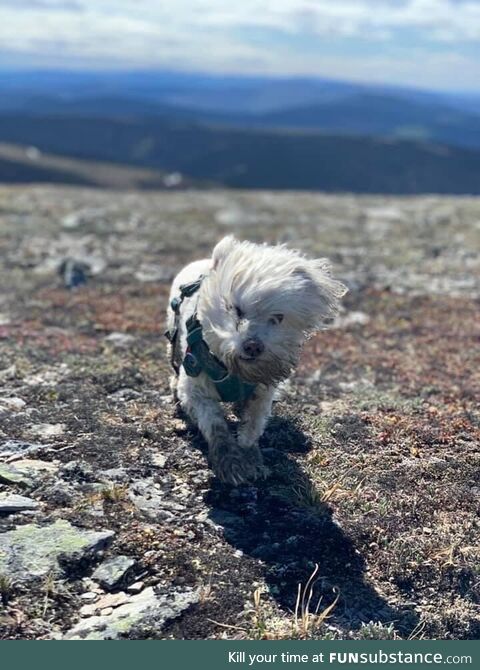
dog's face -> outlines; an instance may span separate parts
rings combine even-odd
[[[212,269],[202,284],[198,306],[198,314],[203,327],[205,339],[212,351],[230,371],[251,382],[275,383],[287,377],[297,363],[303,342],[308,335],[324,326],[326,321],[337,313],[339,299],[347,290],[342,284],[330,277],[326,260],[307,260],[299,253],[280,246],[275,247],[236,241],[233,237],[226,237],[215,247],[212,260]]]

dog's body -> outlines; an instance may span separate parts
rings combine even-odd
[[[183,269],[173,282],[170,300],[182,298],[176,313],[170,305],[168,313],[168,326],[171,334],[175,332],[173,358],[183,361],[173,385],[182,408],[198,426],[209,446],[209,458],[215,472],[222,481],[236,485],[263,476],[264,468],[258,443],[270,414],[274,392],[278,384],[289,376],[296,365],[306,336],[325,326],[325,321],[337,313],[339,300],[346,290],[342,284],[331,277],[326,260],[308,260],[299,253],[280,246],[275,247],[236,241],[233,237],[226,237],[216,246],[211,259],[194,262]],[[230,432],[220,403],[222,399],[217,382],[203,370],[192,375],[184,356],[191,350],[187,341],[193,321],[200,326],[205,349],[232,380],[256,386],[247,399],[240,403],[240,421],[237,438]],[[196,282],[202,280],[191,294],[185,295],[181,288]]]

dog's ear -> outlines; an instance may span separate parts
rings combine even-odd
[[[295,270],[294,275],[303,279],[302,293],[312,308],[317,322],[317,326],[320,326],[323,321],[335,317],[338,312],[340,299],[349,290],[344,284],[331,276],[329,262],[325,259],[319,259],[313,260],[303,259],[301,265]]]
[[[223,238],[215,247],[212,254],[213,268],[216,269],[220,263],[224,260],[238,242],[232,235],[230,235]]]

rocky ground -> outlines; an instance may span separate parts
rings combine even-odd
[[[189,192],[137,194],[63,188],[0,188],[0,636],[7,639],[138,638],[480,638],[479,460],[480,420],[480,200],[425,197],[412,199],[259,193]],[[332,259],[337,273],[351,289],[335,327],[308,342],[299,370],[279,401],[261,445],[272,476],[258,487],[230,488],[219,484],[207,468],[203,441],[170,403],[163,317],[170,278],[186,261],[207,255],[216,239],[229,231],[254,240],[280,241]]]

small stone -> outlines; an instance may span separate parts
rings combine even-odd
[[[0,370],[0,381],[5,381],[14,379],[16,375],[17,371],[16,365],[12,363],[12,365],[4,369]],[[3,325],[2,322],[2,315],[0,315],[0,325]],[[9,320],[5,320],[3,323],[9,323]]]
[[[66,229],[73,229],[78,227],[82,223],[82,219],[81,215],[77,212],[71,212],[64,217],[61,222],[62,227]]]
[[[91,516],[99,518],[101,518],[105,516],[105,512],[103,506],[103,501],[99,500],[90,505],[88,512]]]
[[[131,594],[137,594],[141,592],[143,590],[144,586],[144,582],[140,581],[134,583],[127,587],[127,592]]]
[[[41,424],[35,424],[30,427],[30,432],[38,437],[48,438],[60,436],[64,433],[66,428],[65,424],[55,424],[43,423]]]
[[[13,484],[28,487],[35,485],[32,479],[24,474],[19,470],[16,467],[5,464],[0,463],[0,483]]]
[[[51,640],[61,640],[62,638],[63,637],[61,632],[59,631],[53,631],[44,639]]]
[[[19,411],[25,407],[26,403],[21,398],[15,397],[9,397],[7,398],[0,398],[0,410],[3,406],[6,410],[13,411]]]
[[[133,483],[129,489],[129,497],[132,502],[139,510],[143,514],[151,520],[157,521],[160,520],[173,520],[174,516],[172,513],[164,509],[164,502],[162,492],[155,489],[153,478],[147,478],[149,479],[139,480]]]
[[[110,398],[114,400],[122,402],[126,402],[134,400],[141,398],[141,393],[140,393],[134,389],[130,388],[122,388],[110,394]]]
[[[364,312],[358,311],[352,311],[345,314],[341,314],[335,319],[333,324],[333,328],[347,328],[353,325],[364,325],[368,324],[370,320],[370,316]]]
[[[45,449],[45,445],[31,443],[26,441],[10,439],[0,442],[0,457],[9,458],[15,458],[24,456]]]
[[[123,592],[112,594],[107,594],[100,598],[96,603],[96,608],[100,610],[107,608],[112,608],[117,607],[124,604],[129,601],[129,597]]]
[[[21,512],[27,510],[35,510],[39,508],[39,503],[29,498],[20,495],[4,493],[0,493],[0,514],[5,513],[9,514],[12,513]]]
[[[119,584],[125,580],[129,572],[135,564],[135,560],[126,556],[118,556],[106,560],[100,565],[96,569],[92,575],[92,578],[100,584],[104,588],[109,591],[115,589]]]
[[[62,466],[61,471],[62,477],[68,480],[73,480],[83,482],[92,482],[96,481],[96,477],[92,467],[88,464],[79,460],[73,460]]]
[[[136,271],[134,275],[136,279],[140,282],[144,283],[153,282],[158,282],[167,280],[171,279],[171,273],[168,269],[164,268],[154,265],[143,265]]]
[[[187,429],[187,425],[185,421],[181,419],[173,419],[171,423],[171,424],[175,431],[177,431],[181,432],[186,430]]]
[[[119,467],[118,468],[114,468],[107,470],[102,471],[99,475],[102,481],[111,481],[122,482],[128,480],[128,474],[125,468]]]
[[[100,611],[101,616],[108,616],[112,614],[114,609],[113,607],[109,607],[104,609]]]
[[[79,613],[81,617],[89,617],[95,614],[95,613],[97,609],[96,605],[92,604],[85,604],[80,608]]]
[[[132,335],[125,333],[118,332],[114,332],[105,337],[105,341],[115,347],[120,348],[127,348],[135,342],[136,338]]]
[[[57,505],[67,506],[71,504],[77,495],[76,489],[69,483],[62,480],[58,480],[42,489],[42,496],[44,500],[54,503]]]
[[[167,459],[164,455],[160,453],[155,453],[152,457],[151,461],[153,466],[160,468],[164,468],[166,464]]]
[[[99,595],[94,592],[90,591],[82,594],[80,596],[81,599],[87,602],[92,602],[97,600]]]
[[[94,591],[95,589],[98,585],[89,577],[85,577],[80,581],[82,581],[85,587],[90,591]]]

